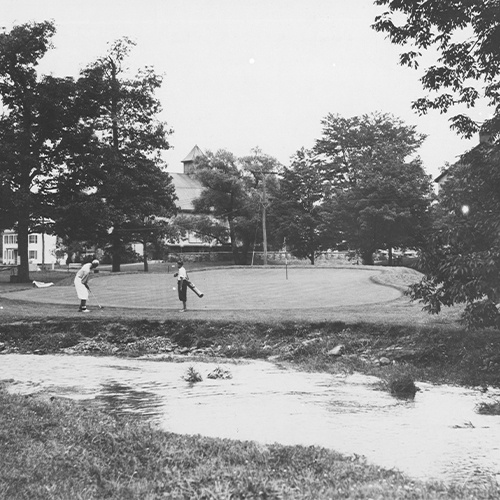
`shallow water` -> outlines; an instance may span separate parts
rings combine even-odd
[[[10,391],[27,393],[43,391],[56,395],[78,399],[95,399],[108,410],[140,415],[157,423],[166,431],[271,443],[317,445],[348,454],[365,455],[370,462],[386,467],[399,469],[413,477],[464,483],[500,478],[500,417],[479,415],[475,411],[475,405],[489,397],[480,392],[456,387],[416,383],[421,389],[413,401],[399,400],[375,388],[377,379],[360,375],[344,376],[305,373],[284,369],[267,362],[228,363],[172,362],[104,357],[49,355],[42,356],[6,354],[0,356],[0,380],[11,379]],[[232,379],[211,379],[206,376],[219,365],[230,371]],[[194,384],[187,383],[183,378],[191,366],[202,375],[204,381]]]

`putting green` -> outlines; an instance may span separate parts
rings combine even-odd
[[[288,268],[287,274],[284,268],[229,268],[190,272],[190,278],[205,295],[201,299],[188,289],[188,310],[254,310],[332,308],[343,306],[360,306],[391,301],[401,297],[401,292],[395,288],[374,283],[371,278],[381,273],[381,269],[339,268]],[[172,274],[136,273],[132,274],[103,275],[90,281],[90,287],[102,306],[112,307],[150,309],[178,309],[181,305],[177,297],[176,280]],[[75,305],[79,303],[73,286],[54,286],[45,288],[36,288],[9,293],[7,298],[42,303]],[[91,308],[98,304],[92,294],[88,303]]]

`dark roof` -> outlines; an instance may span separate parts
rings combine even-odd
[[[440,175],[434,179],[434,182],[438,183],[449,174],[449,169],[445,169],[447,170],[442,171]]]
[[[205,156],[203,152],[201,150],[196,144],[186,157],[182,162],[182,163],[194,161],[197,157],[201,156]]]
[[[202,185],[195,177],[182,173],[171,173],[175,189],[178,199],[177,205],[178,205],[181,211],[191,211],[194,209],[193,200],[199,197],[203,189]]]

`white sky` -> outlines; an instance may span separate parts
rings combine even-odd
[[[420,152],[427,172],[435,178],[446,161],[454,162],[460,154],[477,144],[477,137],[466,142],[449,129],[448,116],[433,112],[425,117],[418,117],[411,109],[411,101],[424,95],[420,85],[418,72],[398,65],[398,49],[369,27],[382,10],[367,0],[0,0],[0,26],[10,30],[13,25],[30,21],[55,20],[57,32],[53,40],[55,47],[45,58],[40,66],[41,73],[76,77],[81,69],[107,51],[107,43],[126,35],[138,43],[127,62],[132,70],[151,65],[164,77],[164,85],[158,94],[164,109],[162,117],[175,130],[169,141],[174,148],[164,154],[170,172],[183,171],[181,162],[196,143],[203,150],[227,149],[238,156],[248,155],[255,146],[287,166],[291,157],[300,147],[310,148],[321,134],[321,121],[329,112],[349,117],[376,111],[392,113],[428,136]],[[483,120],[487,109],[473,111],[474,119]]]

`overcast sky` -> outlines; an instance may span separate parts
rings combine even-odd
[[[43,60],[39,71],[57,76],[77,76],[80,69],[107,52],[107,44],[125,35],[138,43],[127,62],[132,70],[151,65],[165,78],[159,95],[163,108],[162,118],[175,130],[169,141],[173,147],[164,156],[170,172],[182,171],[182,161],[196,143],[203,150],[227,149],[238,156],[248,155],[256,147],[288,166],[290,157],[301,147],[310,148],[321,134],[321,119],[331,112],[349,117],[377,111],[392,113],[428,136],[420,152],[427,172],[435,178],[445,162],[454,162],[459,155],[476,144],[477,138],[466,142],[449,129],[448,116],[435,113],[419,118],[411,109],[411,101],[424,95],[418,80],[419,72],[398,65],[398,50],[370,27],[380,9],[370,0],[0,0],[0,25],[10,30],[13,25],[30,21],[55,20],[57,32],[53,40],[55,47]],[[480,122],[488,110],[479,108],[472,114]]]

